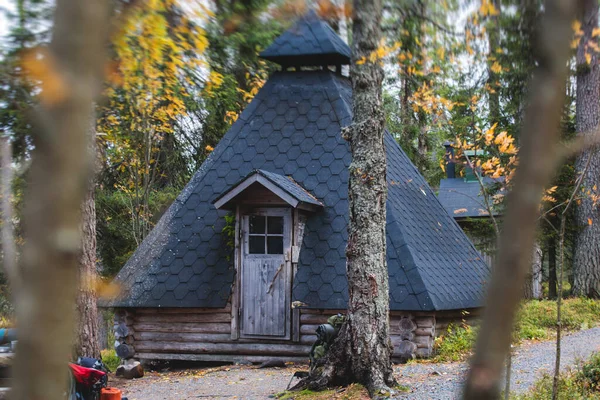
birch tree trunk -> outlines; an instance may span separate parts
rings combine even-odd
[[[49,71],[44,78],[53,80],[42,89],[46,91],[39,105],[33,131],[35,148],[30,169],[24,216],[25,243],[21,259],[22,283],[16,296],[16,313],[19,326],[19,343],[14,369],[15,378],[11,399],[31,399],[62,400],[68,383],[67,362],[71,353],[74,333],[74,311],[77,293],[81,230],[80,208],[85,195],[91,164],[87,156],[87,141],[93,101],[100,92],[108,38],[110,1],[57,0],[54,17],[52,39],[43,62]]]
[[[574,260],[574,281],[573,292],[578,295],[593,297],[600,297],[600,215],[599,206],[589,193],[598,194],[598,188],[600,184],[600,150],[597,145],[581,153],[576,159],[576,172],[581,173],[584,169],[589,157],[592,158],[585,174],[582,187],[583,195],[581,201],[576,210],[576,221],[580,229],[577,235]],[[576,130],[578,134],[587,134],[596,129],[600,121],[600,67],[598,61],[598,54],[589,46],[589,42],[598,40],[592,37],[592,32],[598,25],[598,18],[599,6],[597,0],[583,0],[583,12],[580,17],[581,25],[584,34],[578,46],[576,60],[577,64],[576,121]],[[591,57],[590,64],[587,63],[586,56]]]
[[[348,384],[356,381],[366,386],[371,396],[389,393],[394,385],[391,360],[392,348],[389,336],[389,292],[386,253],[386,202],[387,198],[386,159],[384,144],[384,120],[382,96],[383,69],[378,62],[356,63],[361,59],[368,56],[378,48],[381,36],[382,0],[355,0],[353,20],[353,51],[351,69],[353,92],[353,122],[344,132],[344,136],[350,143],[352,155],[349,183],[349,237],[346,250],[349,293],[349,299],[347,320],[330,349],[322,365],[315,368],[313,374],[295,388],[307,387],[320,390],[327,386]]]
[[[524,288],[524,298],[529,299],[541,299],[542,295],[542,250],[540,246],[539,242],[536,242],[533,251],[531,263],[531,268],[526,278],[526,282]]]

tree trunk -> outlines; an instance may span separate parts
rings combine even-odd
[[[524,288],[524,299],[541,299],[542,295],[542,251],[538,241],[536,242],[533,251],[530,270],[527,276],[526,281]]]
[[[549,240],[548,249],[548,262],[549,268],[548,274],[549,278],[548,279],[549,289],[548,294],[549,298],[553,299],[557,297],[557,281],[556,258],[556,238],[552,236]]]
[[[308,387],[312,389],[322,389],[327,386],[357,382],[366,386],[372,396],[389,393],[394,385],[391,360],[392,346],[389,337],[389,294],[385,231],[387,190],[386,173],[386,157],[384,145],[384,118],[382,100],[383,69],[378,62],[356,63],[361,59],[368,56],[379,47],[381,35],[382,0],[355,0],[353,20],[353,52],[351,70],[353,93],[353,124],[344,130],[343,135],[350,143],[352,155],[349,183],[349,237],[346,251],[349,293],[348,317],[322,364],[314,368],[310,376],[295,388]]]
[[[20,265],[23,278],[16,297],[16,313],[19,326],[19,345],[14,366],[14,377],[12,399],[33,399],[62,400],[68,383],[67,362],[73,346],[74,316],[78,282],[78,264],[81,242],[80,208],[84,199],[91,165],[87,156],[87,140],[92,112],[93,101],[100,92],[108,39],[110,2],[100,1],[56,0],[51,44],[47,48],[46,65],[53,80],[52,89],[49,84],[42,90],[46,92],[39,105],[33,131],[35,148],[28,176],[29,180],[25,199],[24,224],[25,239]]]
[[[596,146],[583,152],[577,157],[576,166],[576,172],[582,173],[589,157],[592,158],[584,177],[582,187],[583,195],[581,201],[576,210],[576,221],[580,229],[577,236],[574,260],[574,281],[573,292],[578,295],[593,297],[600,297],[600,212],[595,201],[590,194],[597,195],[600,182],[600,149]],[[600,67],[598,63],[598,54],[587,44],[598,39],[592,37],[592,32],[598,25],[598,19],[599,5],[597,0],[583,0],[584,8],[580,21],[584,34],[578,46],[576,59],[577,65],[576,120],[576,130],[578,134],[596,134],[591,132],[597,128],[600,121]],[[591,57],[591,63],[587,63],[586,56]]]
[[[79,356],[100,358],[100,345],[99,334],[97,300],[95,285],[97,279],[96,264],[96,222],[95,199],[95,180],[93,177],[90,181],[86,197],[81,207],[82,217],[82,251],[80,257],[80,266],[81,284],[77,299],[77,306],[78,328],[76,334],[76,343],[75,354]],[[90,156],[94,158],[94,152]]]
[[[571,23],[576,14],[577,2],[557,0],[546,0],[545,12],[538,45],[540,60],[535,70],[529,91],[530,95],[521,132],[521,145],[519,153],[519,165],[513,179],[513,189],[507,195],[507,210],[503,222],[503,229],[500,236],[497,263],[492,272],[492,278],[488,291],[485,310],[463,396],[465,400],[484,399],[497,399],[501,396],[499,386],[506,357],[509,350],[515,317],[536,238],[536,228],[540,210],[539,206],[545,188],[551,181],[556,165],[556,156],[560,134],[559,127],[565,95],[565,86],[572,33]]]

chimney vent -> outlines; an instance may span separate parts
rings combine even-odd
[[[453,179],[456,177],[455,166],[454,150],[452,142],[447,141],[443,144],[446,150],[445,155],[446,177],[449,179]]]

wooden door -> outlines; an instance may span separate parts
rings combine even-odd
[[[291,241],[291,212],[287,209],[259,209],[243,217],[243,235],[244,239],[241,274],[241,336],[252,337],[263,336],[267,337],[290,338],[290,317],[291,275],[289,258]]]

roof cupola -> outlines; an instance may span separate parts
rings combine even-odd
[[[328,23],[319,18],[316,11],[312,10],[303,16],[289,29],[281,35],[266,49],[260,53],[260,57],[279,64],[285,69],[289,67],[298,67],[338,66],[350,64],[351,51],[347,44],[338,36]]]

